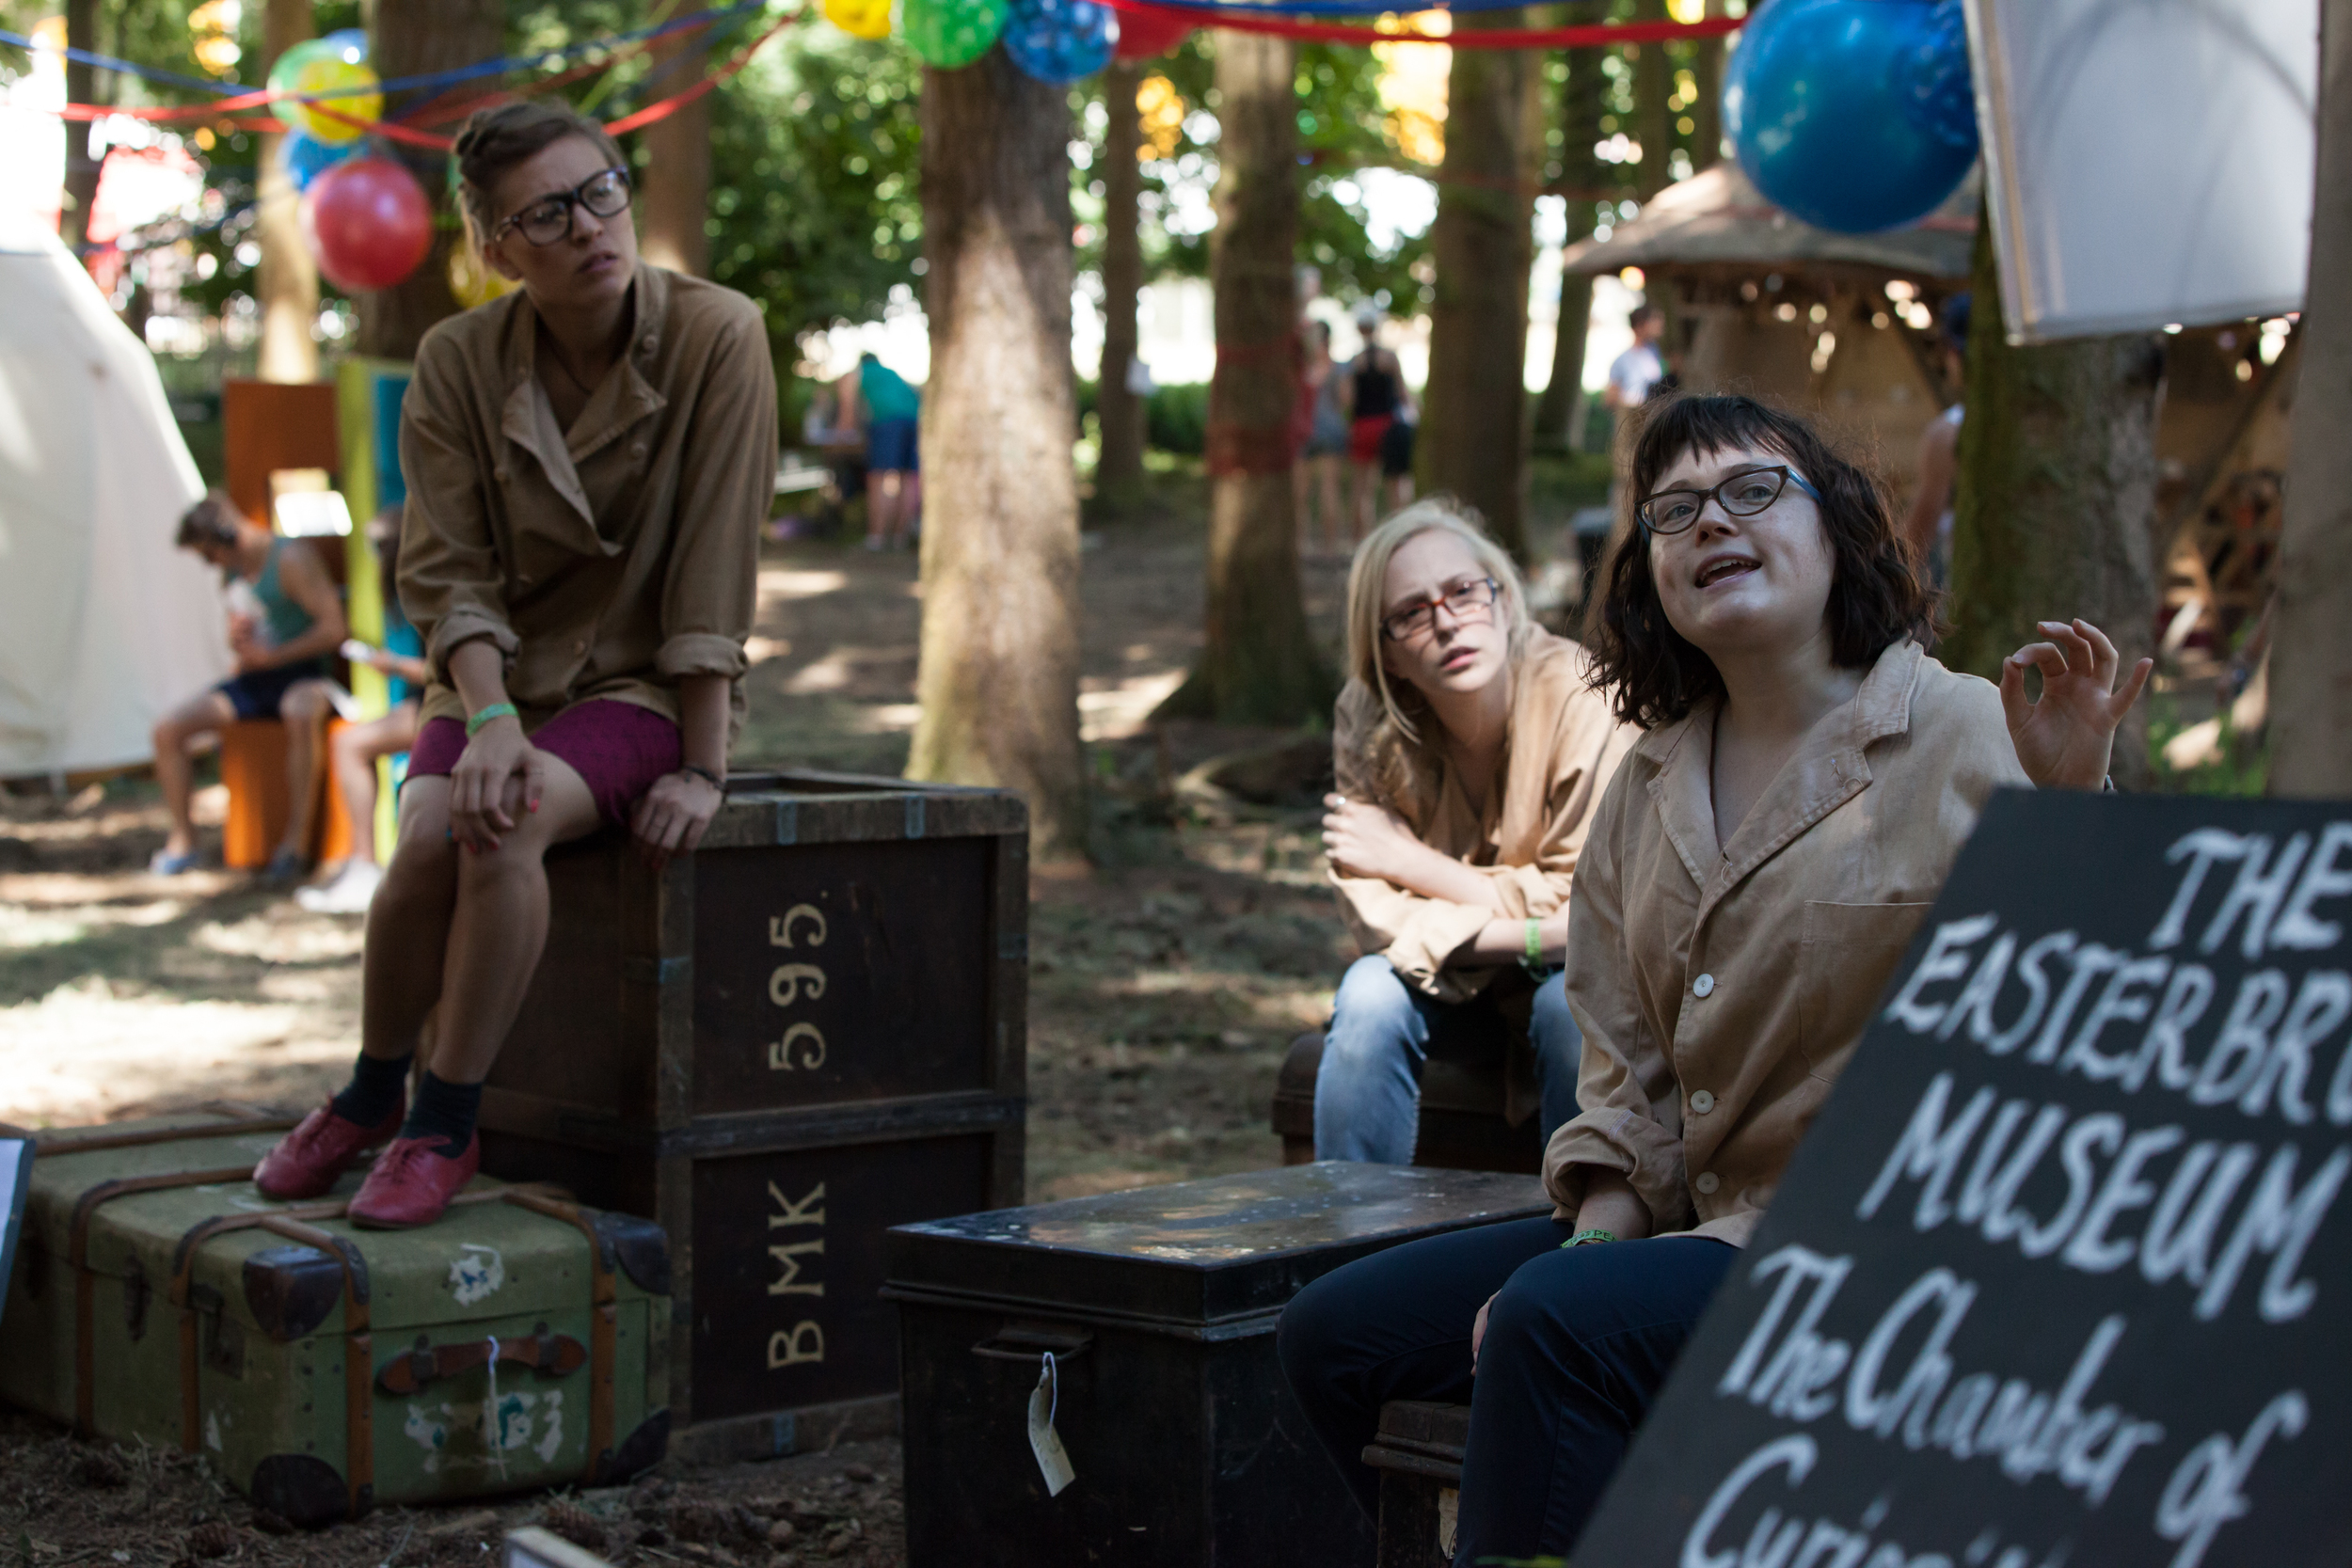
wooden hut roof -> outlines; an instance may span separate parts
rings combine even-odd
[[[1725,160],[1662,191],[1605,240],[1587,239],[1567,248],[1563,264],[1569,273],[1604,273],[1636,265],[1645,271],[1751,273],[1760,268],[1873,271],[1883,275],[1961,281],[1970,275],[1980,185],[1975,171],[1933,214],[1910,228],[1861,235],[1842,234],[1804,224],[1763,198],[1734,161]]]

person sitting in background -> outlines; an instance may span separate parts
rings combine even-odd
[[[1346,589],[1349,680],[1335,709],[1335,793],[1327,798],[1324,840],[1346,921],[1363,952],[1339,986],[1315,1085],[1315,1157],[1408,1164],[1415,1150],[1421,1070],[1433,1042],[1489,1040],[1500,1050],[1520,1026],[1531,1039],[1543,1136],[1573,1116],[1581,1045],[1557,964],[1566,945],[1569,889],[1596,805],[1634,736],[1589,684],[1590,663],[1581,648],[1536,626],[1514,562],[1455,503],[1438,498],[1405,509],[1375,530],[1358,550]]]
[[[1646,302],[1634,308],[1627,319],[1633,335],[1633,343],[1612,361],[1603,391],[1603,405],[1618,416],[1643,405],[1667,376],[1667,369],[1658,345],[1664,332],[1664,317],[1661,309]]]
[[[1957,400],[1922,431],[1917,449],[1915,491],[1901,531],[1936,589],[1949,587],[1959,440],[1965,404]],[[1938,326],[1944,376],[1952,387],[1963,387],[1966,344],[1970,327],[1971,296],[1963,292],[1946,301]]]
[[[874,551],[898,548],[912,537],[919,514],[919,393],[896,372],[881,363],[873,352],[861,353],[859,367],[838,382],[839,422],[865,428],[868,476],[868,527],[865,548]]]
[[[1597,608],[1592,675],[1643,734],[1599,801],[1574,882],[1567,933],[1568,1003],[1583,1037],[1577,1115],[1550,1138],[1543,1165],[1553,1215],[1485,1226],[1399,1246],[1325,1275],[1284,1308],[1278,1334],[1281,1366],[1318,1435],[1370,1511],[1378,1489],[1361,1456],[1388,1400],[1470,1402],[1455,1560],[1464,1563],[1562,1554],[1573,1545],[1702,1314],[1764,1213],[1990,794],[2002,784],[2099,789],[2116,728],[2147,679],[2145,659],[2118,691],[2116,650],[2087,622],[2042,624],[2049,638],[2005,659],[1999,687],[1946,670],[1920,647],[1933,609],[1879,485],[1801,420],[1740,397],[1679,397],[1648,410],[1631,457],[1638,530],[1614,553]],[[2026,668],[2042,671],[2042,697],[2026,701]]]
[[[772,501],[777,432],[772,357],[760,310],[740,293],[638,261],[627,162],[605,131],[560,101],[537,100],[477,110],[455,141],[469,243],[518,291],[435,325],[421,341],[401,418],[400,464],[408,485],[397,588],[432,669],[400,803],[398,843],[366,917],[359,1054],[349,1084],[288,1133],[256,1167],[255,1185],[281,1201],[321,1196],[371,1148],[386,1146],[347,1207],[355,1224],[387,1228],[432,1223],[478,1170],[481,1087],[522,1006],[552,918],[544,860],[550,847],[606,829],[629,831],[653,870],[693,849],[723,803],[728,748],[745,712],[740,679],[755,598],[758,531]],[[428,1016],[433,1047],[413,1105],[405,1088]]]
[[[389,707],[383,717],[337,728],[329,737],[330,774],[340,794],[352,830],[352,853],[330,880],[296,891],[296,903],[312,913],[364,913],[383,875],[374,856],[377,761],[411,750],[420,730],[421,692],[432,678],[418,634],[404,614],[396,590],[399,534],[404,508],[393,505],[370,523],[367,534],[377,552],[383,587],[384,645],[377,649],[355,641],[343,643],[344,656],[356,664],[364,663],[388,677]]]
[[[289,810],[285,832],[262,875],[271,882],[292,882],[305,874],[312,819],[319,739],[332,706],[325,662],[347,635],[344,614],[335,583],[312,550],[245,519],[229,497],[215,490],[192,506],[182,518],[175,543],[224,572],[230,599],[230,641],[238,673],[165,714],[152,732],[155,770],[170,822],[165,846],[151,861],[151,872],[167,876],[189,870],[196,862],[192,805],[192,750],[236,721],[276,719],[285,725]]]

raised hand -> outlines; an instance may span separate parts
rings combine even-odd
[[[2108,773],[2113,734],[2144,688],[2154,664],[2152,658],[2139,659],[2120,690],[2115,689],[2120,656],[2107,636],[2085,620],[2037,623],[2048,641],[2026,644],[2003,661],[1999,685],[2008,725],[2019,761],[2037,787],[2097,790]],[[2024,674],[2029,666],[2042,672],[2044,689],[2039,701],[2026,700]]]
[[[1327,858],[1345,874],[1404,882],[1416,858],[1430,853],[1402,816],[1377,803],[1354,800],[1334,793],[1326,797],[1323,839]]]

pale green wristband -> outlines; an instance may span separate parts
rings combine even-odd
[[[512,702],[502,702],[486,706],[468,719],[466,724],[467,734],[469,739],[487,724],[501,718],[518,717],[518,710]]]
[[[1614,1243],[1620,1240],[1614,1233],[1604,1228],[1593,1227],[1580,1231],[1560,1245],[1564,1249],[1589,1244]]]

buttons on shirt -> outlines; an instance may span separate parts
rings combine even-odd
[[[648,443],[642,441],[633,442],[629,449],[629,454],[633,459],[642,460],[647,456],[649,450]]]
[[[1689,1097],[1689,1106],[1694,1114],[1704,1115],[1711,1111],[1717,1101],[1711,1092],[1704,1089],[1699,1089],[1692,1092]]]
[[[649,355],[655,352],[658,345],[658,338],[652,334],[648,334],[640,341],[639,347],[641,354]]]
[[[573,645],[573,650],[576,655],[585,654],[587,648],[587,643],[585,640],[576,640]]]
[[[1714,990],[1716,983],[1712,974],[1702,973],[1693,982],[1692,987],[1692,994],[1701,999],[1708,997]]]
[[[1699,1174],[1693,1180],[1692,1185],[1695,1191],[1702,1196],[1712,1196],[1717,1192],[1721,1184],[1719,1177],[1710,1171]]]

